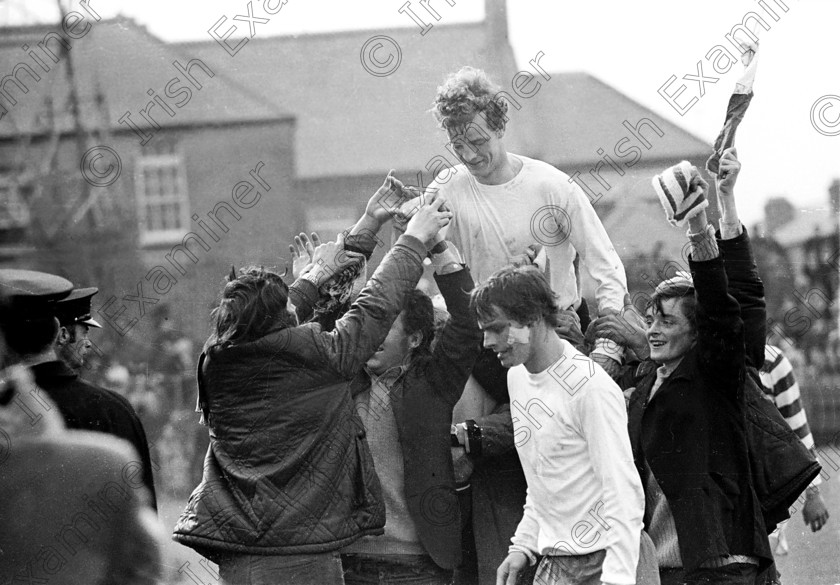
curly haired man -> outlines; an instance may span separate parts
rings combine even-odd
[[[450,139],[448,147],[462,163],[439,173],[429,190],[444,196],[453,215],[446,238],[460,250],[477,283],[485,282],[496,270],[522,259],[536,244],[544,247],[549,284],[557,297],[559,308],[577,311],[583,331],[589,320],[588,311],[578,289],[574,258],[579,254],[583,268],[595,279],[599,313],[622,310],[627,286],[624,268],[598,216],[580,187],[561,171],[547,163],[507,151],[504,140],[508,121],[506,104],[500,87],[491,82],[483,71],[466,66],[447,78],[435,97],[433,112]],[[480,583],[494,582],[493,569],[505,559],[509,541],[521,519],[526,485],[514,447],[513,424],[506,380],[506,372],[492,353],[484,352],[472,374],[476,380],[498,405],[494,411],[466,421],[453,421],[472,431],[468,450],[476,465],[472,475],[472,515]],[[610,374],[617,373],[621,354],[598,341],[591,357]]]

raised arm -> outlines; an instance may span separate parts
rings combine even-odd
[[[705,195],[709,185],[701,176],[699,171],[686,160],[654,176],[652,183],[671,225],[684,227],[688,224],[690,248],[689,261],[697,303],[696,314],[697,340],[700,373],[707,380],[709,389],[736,399],[744,373],[745,357],[743,324],[738,303],[728,292],[728,283],[723,260],[716,241],[714,228],[708,221],[705,209],[709,205]]]
[[[342,248],[348,252],[362,256],[369,260],[376,247],[383,244],[378,234],[382,226],[393,217],[396,208],[411,196],[402,183],[393,176],[393,169],[386,177],[382,185],[370,198],[360,219],[350,228],[342,233],[343,241]],[[310,318],[314,307],[318,300],[318,289],[312,279],[303,279],[299,277],[312,270],[314,250],[321,244],[317,234],[313,232],[311,239],[304,233],[299,234],[289,247],[292,258],[293,275],[295,280],[289,291],[289,297],[296,310],[299,321],[304,322]]]
[[[764,348],[766,336],[766,308],[764,284],[759,276],[748,233],[740,221],[734,193],[734,187],[741,168],[736,149],[732,147],[725,150],[720,160],[717,183],[717,199],[721,218],[718,243],[721,253],[724,258],[730,293],[739,303],[744,326],[745,346],[747,365],[760,369],[764,361]]]
[[[471,371],[480,352],[482,335],[478,327],[476,318],[469,306],[470,293],[474,287],[473,279],[468,268],[464,266],[450,243],[442,242],[432,249],[432,261],[435,268],[435,281],[445,301],[451,317],[441,332],[433,351],[433,357],[429,367],[429,372],[433,377],[435,390],[444,395],[453,406],[459,400]]]
[[[391,326],[401,310],[405,297],[416,285],[423,271],[422,261],[426,254],[427,242],[431,243],[441,227],[447,224],[452,213],[439,211],[444,202],[442,198],[421,208],[410,221],[404,234],[389,252],[347,313],[337,321],[333,331],[324,332],[314,325],[298,328],[310,343],[301,344],[305,351],[313,350],[334,370],[342,376],[349,379],[357,373],[386,337]],[[325,263],[324,268],[314,272],[316,288],[321,284],[316,279],[330,276]],[[314,278],[305,274],[302,278]]]
[[[696,317],[701,375],[709,380],[708,387],[734,398],[740,388],[745,365],[744,325],[741,317],[739,304],[728,292],[728,282],[723,260],[717,246],[714,227],[707,221],[705,210],[689,220],[689,240],[691,244],[691,252],[689,260],[697,302]]]

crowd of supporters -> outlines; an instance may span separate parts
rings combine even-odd
[[[739,219],[735,186],[742,167],[733,146],[722,146],[710,176],[682,161],[652,178],[669,224],[687,230],[689,264],[648,291],[628,290],[625,267],[581,186],[550,164],[506,151],[507,103],[482,71],[466,67],[447,78],[435,97],[434,112],[462,165],[445,171],[422,193],[389,173],[356,223],[331,241],[301,233],[290,246],[291,274],[254,266],[232,269],[209,318],[210,335],[199,352],[168,330],[156,342],[167,357],[152,370],[113,361],[97,365],[100,388],[80,378],[90,354],[91,288],[79,288],[58,276],[22,270],[0,270],[0,353],[5,373],[0,391],[0,436],[8,445],[0,454],[0,582],[155,583],[159,579],[162,529],[155,520],[156,492],[183,493],[186,501],[171,538],[216,564],[220,584],[429,584],[779,584],[773,555],[787,552],[782,526],[793,503],[804,493],[803,519],[816,532],[830,519],[819,491],[820,468],[790,363],[768,341],[765,290],[749,235]],[[387,228],[395,241],[372,275],[367,264]],[[580,294],[578,272],[587,273],[596,284],[593,307]],[[714,183],[719,221],[709,220],[710,180]],[[179,432],[188,416],[194,434]]]

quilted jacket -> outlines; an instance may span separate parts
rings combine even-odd
[[[205,459],[203,480],[195,489],[174,530],[174,539],[210,557],[219,552],[273,555],[316,553],[337,550],[364,535],[381,533],[386,520],[380,487],[365,438],[364,427],[354,408],[348,384],[383,341],[402,306],[405,295],[415,287],[421,275],[424,244],[405,234],[397,241],[352,306],[329,333],[314,323],[277,330],[251,343],[212,349],[200,357],[198,379],[200,396],[210,428],[210,446]]]

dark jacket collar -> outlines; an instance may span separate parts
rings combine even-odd
[[[62,361],[58,360],[43,362],[29,367],[36,378],[36,383],[38,379],[57,378],[61,378],[74,379],[79,377],[78,373],[73,370]]]

